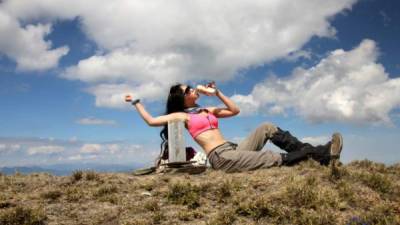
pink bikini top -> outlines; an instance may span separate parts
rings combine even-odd
[[[215,116],[215,115],[209,112],[208,111],[207,115],[203,115],[200,113],[190,113],[188,114],[190,118],[188,122],[188,130],[192,137],[194,138],[203,132],[211,129],[215,129],[218,128],[218,120]]]

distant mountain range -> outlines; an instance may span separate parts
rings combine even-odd
[[[136,164],[132,165],[127,165],[105,164],[55,164],[57,165],[35,166],[28,166],[6,167],[0,167],[0,172],[4,174],[11,175],[17,172],[24,174],[37,173],[50,173],[54,175],[61,176],[66,176],[71,174],[77,170],[91,170],[99,172],[130,172],[135,169],[143,167],[145,165],[140,165]]]

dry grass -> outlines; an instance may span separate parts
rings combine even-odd
[[[285,167],[242,173],[227,174],[219,171],[210,170],[200,175],[152,175],[137,177],[129,174],[115,173],[97,173],[93,171],[75,171],[71,176],[59,177],[44,173],[26,175],[18,174],[10,176],[0,175],[0,224],[122,224],[126,225],[139,224],[193,224],[216,225],[245,224],[400,224],[400,164],[389,166],[365,160],[340,166],[333,174],[330,167],[323,167],[312,161],[308,161],[293,167]]]

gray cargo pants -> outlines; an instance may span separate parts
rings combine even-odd
[[[282,163],[282,158],[280,154],[269,150],[265,151],[260,151],[266,143],[278,129],[274,124],[265,123],[260,126],[245,139],[237,145],[237,144],[231,142],[227,142],[213,149],[208,155],[209,161],[213,169],[222,170],[228,172],[233,172],[246,171],[275,166],[280,166]]]

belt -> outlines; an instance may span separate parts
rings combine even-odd
[[[207,155],[207,157],[213,152],[220,147],[226,145],[226,144],[233,145],[236,147],[238,146],[238,144],[228,141],[226,142],[225,142],[213,148]]]

